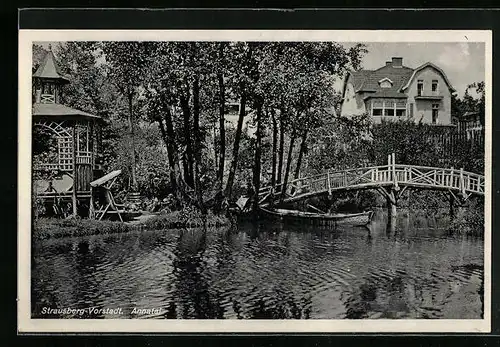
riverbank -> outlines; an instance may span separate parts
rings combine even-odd
[[[141,220],[129,222],[107,221],[100,221],[87,219],[71,218],[67,219],[47,218],[40,218],[34,221],[33,226],[33,238],[39,240],[54,238],[86,236],[104,234],[109,234],[124,233],[132,231],[159,230],[184,228],[209,227],[219,227],[231,224],[227,217],[209,213],[205,216],[192,211],[173,211],[175,212],[151,215]]]

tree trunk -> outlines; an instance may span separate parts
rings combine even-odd
[[[256,124],[257,122],[255,149],[253,179],[254,192],[255,194],[253,202],[253,210],[254,212],[258,210],[259,197],[258,196],[260,188],[261,172],[261,154],[262,150],[261,147],[262,131],[261,127],[262,109],[262,100],[258,100],[256,112]]]
[[[271,184],[273,192],[273,194],[276,187],[276,168],[277,160],[278,130],[276,117],[274,109],[272,109],[271,112],[271,117],[273,129],[272,140],[272,163]],[[271,198],[271,205],[273,202],[273,195]]]
[[[229,198],[231,197],[232,189],[237,168],[238,161],[238,157],[241,135],[243,122],[246,112],[246,102],[247,94],[245,82],[241,81],[240,84],[241,97],[240,100],[240,108],[238,122],[235,137],[235,141],[233,147],[233,156],[225,192],[225,196]],[[249,62],[252,56],[252,45],[249,46],[246,56],[247,63]]]
[[[219,152],[217,178],[218,182],[218,189],[222,194],[223,188],[223,182],[225,159],[225,121],[225,87],[224,82],[223,75],[220,71],[218,74],[219,93],[220,97],[219,112]],[[223,47],[221,42],[220,49],[220,55],[222,56]]]
[[[199,82],[199,76],[195,76],[193,84],[193,125],[194,149],[193,164],[194,184],[195,194],[197,202],[198,207],[203,214],[207,213],[203,200],[203,194],[200,179],[201,152],[200,139],[199,119],[200,117],[200,106],[199,93],[200,89]]]
[[[135,147],[135,133],[134,128],[133,105],[133,93],[129,88],[127,97],[128,99],[128,122],[130,135],[131,149],[132,147],[131,154],[132,161],[131,166],[131,171],[132,191],[137,191],[136,165],[137,161]]]
[[[212,143],[214,151],[213,153],[214,163],[214,164],[217,169],[219,164],[218,159],[219,154],[218,151],[218,144],[217,127],[216,122],[214,122],[212,126],[213,128],[213,139]]]
[[[297,162],[295,169],[294,175],[294,179],[298,179],[300,174],[300,170],[303,157],[306,147],[307,134],[307,130],[305,130],[302,136],[302,139],[299,151]],[[293,194],[295,190],[295,188],[293,188],[291,192]]]
[[[225,192],[225,197],[231,197],[232,189],[237,168],[238,160],[238,156],[241,137],[243,122],[245,116],[246,100],[246,92],[243,86],[242,93],[240,101],[240,108],[239,115],[233,147],[232,155],[233,155],[227,182]]]
[[[175,134],[173,124],[172,115],[168,104],[163,106],[164,112],[164,118],[165,124],[164,126],[163,121],[160,117],[158,120],[159,126],[163,140],[167,148],[167,154],[169,165],[169,174],[171,183],[175,198],[176,198],[178,203],[181,203],[182,197],[179,190],[179,186],[177,181],[177,177],[179,170],[178,156],[175,138]]]
[[[284,156],[284,143],[285,139],[284,135],[285,135],[284,123],[283,116],[284,118],[284,113],[282,110],[280,113],[280,119],[279,130],[280,134],[279,142],[280,140],[279,146],[278,159],[277,178],[277,182],[278,184],[282,183],[283,162]]]
[[[299,177],[301,165],[303,158],[304,153],[306,149],[307,145],[306,140],[307,142],[307,136],[308,132],[309,131],[305,130],[302,136],[301,147],[300,145],[299,153],[296,166],[294,175],[294,179],[298,179]]]
[[[193,158],[192,139],[191,124],[190,126],[191,111],[189,105],[189,87],[187,87],[184,96],[181,92],[180,100],[183,113],[183,119],[184,135],[186,150],[185,154],[184,177],[185,182],[191,187],[193,187]]]
[[[294,147],[295,137],[295,132],[293,132],[291,137],[288,154],[286,166],[284,179],[281,191],[280,202],[281,203],[282,203],[285,197],[290,169],[292,158],[293,151]]]

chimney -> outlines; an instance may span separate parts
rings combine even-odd
[[[395,67],[402,67],[403,59],[402,57],[392,57],[392,66]]]
[[[386,61],[386,66],[391,66],[392,65],[392,61]]]

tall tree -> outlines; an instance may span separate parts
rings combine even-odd
[[[240,102],[239,114],[234,143],[233,142],[232,159],[225,190],[225,196],[229,198],[232,194],[233,185],[238,165],[238,158],[244,118],[246,116],[247,100],[249,92],[250,75],[255,68],[253,60],[253,46],[243,42],[237,42],[231,46],[234,58],[232,70],[231,84],[236,94],[239,96]]]
[[[107,65],[109,67],[108,76],[117,88],[126,101],[127,109],[127,117],[130,135],[131,155],[131,188],[134,192],[138,189],[136,172],[137,166],[137,155],[135,145],[135,128],[137,120],[136,109],[137,98],[145,77],[145,70],[147,66],[148,50],[146,43],[133,41],[127,42],[114,41],[112,42],[103,42],[102,47]]]
[[[217,71],[219,111],[219,151],[217,175],[218,190],[222,193],[223,189],[223,182],[225,163],[225,155],[226,145],[225,140],[226,136],[225,131],[225,113],[226,95],[225,74],[227,63],[226,55],[227,47],[227,43],[223,42],[219,42],[217,45],[218,50],[217,59]]]

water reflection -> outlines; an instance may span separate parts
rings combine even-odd
[[[73,239],[43,241],[34,245],[32,271],[32,316],[39,318],[53,318],[61,315],[43,315],[42,307],[99,308],[121,308],[124,314],[118,317],[101,313],[81,316],[62,315],[69,318],[107,318],[224,319],[312,319],[413,318],[481,318],[483,314],[483,240],[450,236],[433,221],[429,224],[423,218],[414,216],[398,222],[395,232],[388,234],[386,222],[382,213],[370,229],[345,227],[336,229],[281,225],[240,225],[238,229],[197,229],[134,233]],[[161,308],[160,313],[149,314],[133,313],[135,308]]]

